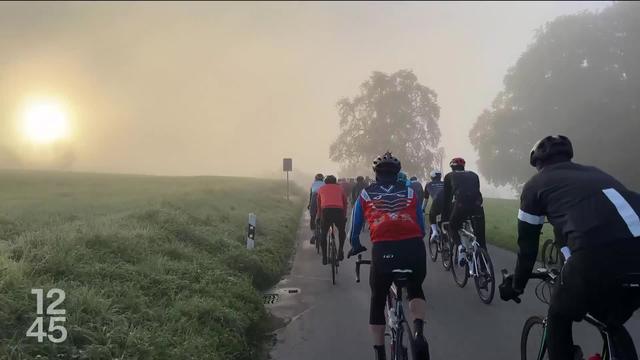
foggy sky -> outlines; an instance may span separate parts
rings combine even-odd
[[[335,170],[339,167],[328,159],[328,148],[338,133],[338,120],[335,104],[340,97],[356,95],[359,86],[374,70],[388,72],[412,68],[421,83],[437,91],[441,110],[442,141],[448,157],[463,156],[474,170],[476,155],[468,140],[468,130],[482,110],[489,106],[502,85],[503,76],[531,42],[536,29],[559,15],[603,8],[607,3],[580,2],[556,3],[137,3],[0,3],[0,144],[22,151],[21,138],[15,133],[16,111],[24,99],[34,94],[46,94],[63,99],[73,111],[75,170],[177,175],[209,174],[255,176],[277,175],[283,156],[294,157],[294,167],[310,172]]]

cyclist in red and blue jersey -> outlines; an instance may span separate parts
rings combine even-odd
[[[415,327],[415,343],[419,359],[426,359],[428,352],[428,345],[423,334],[423,328],[426,305],[422,285],[426,275],[426,253],[423,239],[425,232],[423,213],[416,192],[404,182],[398,182],[398,174],[401,168],[401,162],[388,152],[373,161],[373,169],[376,175],[376,182],[365,188],[357,199],[352,212],[352,226],[350,234],[351,249],[348,256],[353,256],[367,249],[361,245],[359,238],[365,219],[369,226],[372,245],[372,256],[369,280],[372,294],[370,308],[370,326],[373,337],[376,360],[386,360],[384,341],[385,319],[384,311],[385,303],[393,278],[393,269],[412,269],[407,286],[410,308]]]

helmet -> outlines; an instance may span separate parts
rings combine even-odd
[[[401,162],[391,154],[392,153],[388,151],[381,156],[377,157],[373,162],[373,166],[372,167],[374,172],[383,172],[398,173],[401,169]]]
[[[324,179],[324,175],[320,173],[319,173],[315,175],[315,180],[318,181],[323,181]]]
[[[442,175],[441,171],[439,170],[432,170],[430,174],[430,176],[432,179],[441,177]]]
[[[451,160],[449,164],[451,166],[449,167],[459,166],[464,167],[466,163],[464,159],[459,157],[456,157]]]
[[[325,184],[336,184],[337,182],[337,181],[336,177],[332,175],[328,175],[324,180]]]
[[[415,176],[412,176],[410,179],[410,181],[416,181],[419,179]]]
[[[356,181],[359,182],[363,182],[365,180],[363,176],[357,176]]]
[[[555,136],[548,136],[538,141],[531,150],[530,155],[530,164],[535,167],[538,161],[544,161],[552,157],[559,155],[564,155],[571,159],[573,158],[573,149],[571,141],[565,136],[561,135]]]

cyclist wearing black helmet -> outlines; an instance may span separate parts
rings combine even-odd
[[[459,231],[465,220],[471,219],[475,236],[480,246],[486,249],[484,211],[482,206],[483,200],[480,190],[479,178],[477,174],[471,171],[465,171],[465,160],[459,157],[451,160],[450,165],[452,171],[445,176],[443,194],[444,198],[443,203],[443,221],[449,221],[452,240],[458,247],[458,262],[460,266],[464,266],[466,261],[466,248],[461,242]]]
[[[442,196],[444,187],[444,183],[441,178],[442,174],[440,170],[432,170],[430,174],[431,181],[426,184],[424,190],[424,209],[430,196],[432,200],[429,212],[429,221],[431,229],[431,236],[430,240],[435,240],[435,237],[439,235],[439,232],[437,224],[437,216],[441,214],[443,206],[443,202],[444,196]]]
[[[384,334],[385,326],[384,310],[388,292],[393,280],[393,269],[411,269],[407,291],[410,302],[410,307],[415,327],[415,342],[419,360],[425,359],[428,353],[428,346],[423,335],[423,323],[426,307],[422,284],[426,275],[426,254],[424,242],[424,220],[417,196],[411,187],[397,180],[401,167],[400,161],[388,152],[373,161],[373,169],[376,175],[376,182],[364,189],[355,204],[352,214],[352,225],[350,236],[352,248],[349,253],[349,257],[366,250],[360,243],[359,236],[365,221],[369,224],[372,247],[372,261],[369,278],[371,290],[370,326],[374,340],[376,359],[385,360]]]
[[[319,188],[324,185],[324,175],[320,173],[316,174],[313,182],[310,188],[309,199],[307,209],[309,210],[310,218],[310,228],[312,231],[315,230],[317,209],[316,204],[316,195]],[[311,244],[315,244],[315,235],[312,235]]]
[[[640,307],[640,295],[637,289],[622,289],[620,278],[630,273],[640,274],[640,195],[629,190],[613,177],[597,168],[573,163],[573,146],[567,137],[559,135],[546,137],[536,143],[530,152],[530,164],[539,171],[523,187],[518,215],[518,239],[519,251],[514,275],[506,278],[500,288],[501,299],[507,301],[512,299],[518,301],[524,290],[537,256],[540,232],[546,216],[570,252],[562,251],[569,256],[562,270],[560,283],[552,295],[548,312],[548,351],[550,360],[574,359],[574,352],[578,351],[572,344],[572,322],[582,320],[587,313],[606,323],[611,331],[620,326]]]

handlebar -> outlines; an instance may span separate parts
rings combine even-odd
[[[537,279],[542,280],[548,282],[553,282],[559,275],[558,270],[554,269],[538,268],[529,275],[529,279]],[[503,281],[509,276],[513,276],[506,269],[502,269],[501,272]]]
[[[357,260],[356,263],[356,282],[359,283],[360,281],[360,266],[364,264],[365,265],[369,265],[371,264],[371,260],[362,260],[362,255],[358,254]]]

